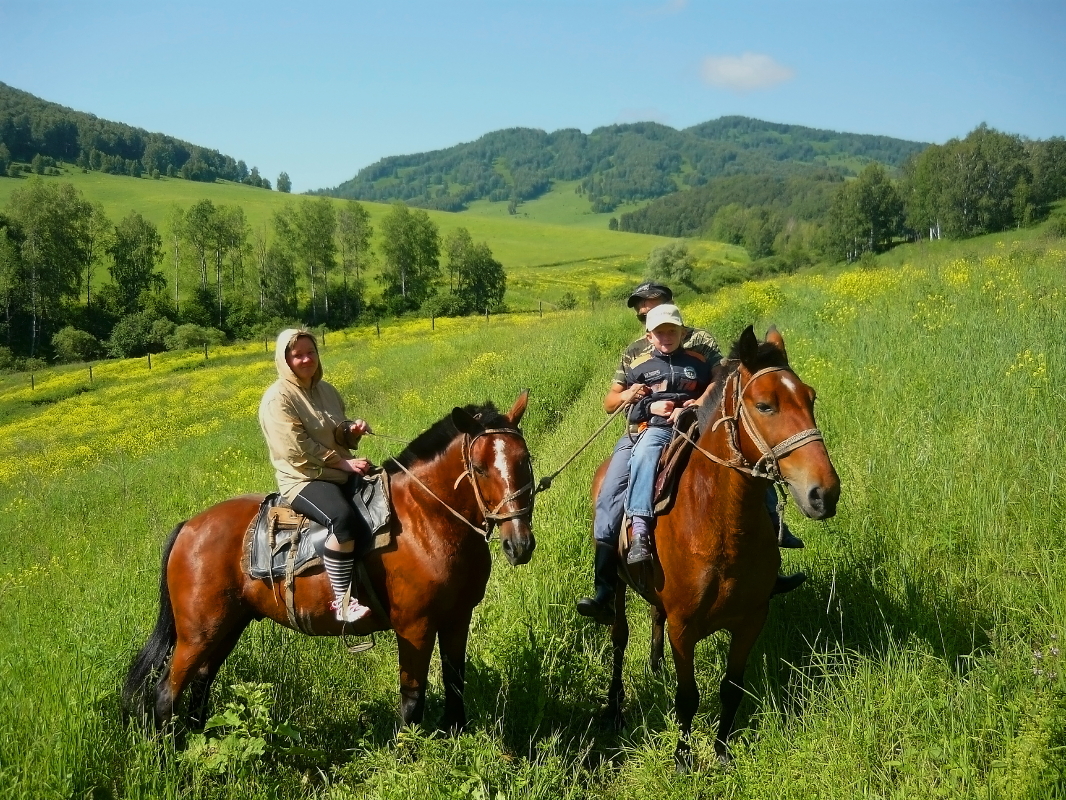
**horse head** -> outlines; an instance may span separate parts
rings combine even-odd
[[[816,423],[814,414],[815,390],[801,380],[790,367],[783,337],[774,327],[770,328],[764,342],[759,343],[750,325],[742,333],[730,355],[741,363],[734,374],[736,382],[734,415],[740,419],[738,442],[741,453],[750,463],[762,467],[772,477],[785,482],[801,511],[811,519],[824,519],[834,516],[840,491],[840,482]]]
[[[520,394],[512,407],[504,416],[509,424],[500,424],[498,419],[492,428],[487,428],[478,417],[461,408],[454,408],[451,416],[456,428],[467,437],[464,446],[464,458],[472,486],[487,526],[495,525],[498,529],[504,554],[510,563],[515,566],[527,563],[531,559],[536,543],[532,530],[534,487],[530,454],[518,426],[527,406],[528,390]]]

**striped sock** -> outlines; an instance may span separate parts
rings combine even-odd
[[[354,565],[354,552],[345,552],[326,548],[323,553],[323,564],[330,581],[336,601],[340,601],[351,584]],[[350,596],[355,597],[354,589]]]

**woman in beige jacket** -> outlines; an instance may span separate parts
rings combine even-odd
[[[335,597],[331,607],[341,622],[355,622],[371,612],[357,600],[353,586],[348,607],[342,608],[342,599],[351,583],[356,545],[363,545],[371,538],[367,524],[355,510],[351,501],[359,477],[373,467],[367,459],[353,457],[351,452],[370,428],[364,420],[347,420],[343,401],[335,388],[324,380],[315,338],[311,333],[298,329],[287,329],[276,339],[275,360],[279,378],[265,391],[259,407],[259,419],[267,444],[280,492],[294,509],[326,527],[330,534],[326,541],[323,560]]]

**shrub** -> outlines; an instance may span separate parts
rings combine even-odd
[[[122,317],[112,330],[107,347],[112,356],[119,358],[140,356],[146,354],[151,340],[152,327],[154,320],[147,312],[138,312]]]
[[[656,280],[668,282],[687,283],[691,282],[696,261],[695,256],[689,252],[687,244],[683,242],[673,242],[667,245],[655,249],[649,254],[646,267],[646,277]]]
[[[560,299],[557,304],[558,308],[562,310],[572,310],[576,308],[578,303],[576,296],[571,292],[566,292]]]
[[[77,329],[72,326],[66,326],[52,337],[52,346],[55,351],[57,360],[65,363],[89,360],[97,356],[100,350],[100,343],[92,334]]]
[[[186,323],[176,327],[173,333],[165,339],[165,344],[168,350],[180,350],[201,347],[205,344],[212,345],[219,345],[226,341],[225,333],[217,329],[202,326],[191,323]]]

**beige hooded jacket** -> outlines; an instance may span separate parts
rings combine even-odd
[[[290,502],[307,483],[316,479],[342,484],[350,477],[350,473],[331,465],[352,457],[351,452],[358,444],[358,438],[350,434],[351,421],[346,418],[343,400],[333,386],[323,380],[321,361],[309,387],[302,386],[286,361],[286,351],[299,335],[310,336],[317,352],[317,342],[310,333],[297,329],[289,329],[282,332],[276,340],[275,361],[279,377],[265,392],[259,407],[259,422],[265,437],[280,493]]]

